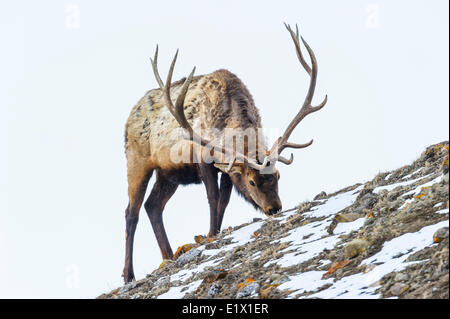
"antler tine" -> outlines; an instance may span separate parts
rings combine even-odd
[[[289,160],[281,156],[278,156],[278,161],[283,163],[287,165],[288,165],[292,164],[294,157],[292,153],[291,154],[290,158]]]
[[[154,58],[155,59],[150,58],[150,59],[154,73],[156,79],[161,89],[165,88],[164,87],[164,83],[162,81],[157,68],[158,49],[158,44],[156,47]]]
[[[297,114],[287,127],[284,133],[274,144],[271,149],[270,153],[273,154],[276,149],[278,156],[278,160],[286,164],[292,163],[293,155],[289,161],[279,156],[280,153],[286,148],[305,148],[312,144],[313,140],[304,144],[297,144],[288,142],[289,137],[297,125],[309,114],[317,111],[324,107],[327,102],[327,95],[324,99],[318,106],[313,107],[311,103],[314,95],[317,78],[317,72],[318,70],[317,61],[313,51],[304,39],[303,37],[299,36],[298,28],[297,24],[295,33],[288,24],[284,23],[286,28],[289,32],[294,43],[298,59],[301,64],[310,76],[310,82],[307,94],[301,108]],[[311,63],[311,68],[305,60],[301,51],[300,40],[301,39],[310,57]]]
[[[312,107],[311,103],[315,90],[315,88],[317,80],[317,76],[318,68],[317,61],[315,55],[313,51],[304,39],[302,36],[301,39],[307,50],[310,56],[312,67],[310,86],[302,108],[304,107],[308,109],[308,111],[305,115],[312,113],[321,109],[326,104],[327,100],[327,94],[325,97],[323,101],[320,105],[316,107]]]
[[[169,88],[170,90],[171,81],[175,64],[176,62],[179,50],[180,49],[177,49],[173,59],[172,60],[167,76],[165,87],[165,89]]]
[[[169,97],[168,102],[167,100],[165,92],[166,92],[166,85],[164,85],[163,81],[162,81],[158,71],[157,63],[158,53],[158,46],[157,44],[155,52],[154,59],[150,59],[155,77],[159,85],[161,90],[163,91],[164,97],[166,101],[166,105],[173,116],[176,118],[175,111],[171,102],[170,97],[170,96]],[[172,65],[173,67],[174,62],[173,60]],[[169,91],[169,95],[170,95],[170,93]],[[175,58],[176,60],[176,55]],[[169,86],[170,88],[170,83]]]
[[[312,140],[308,142],[303,144],[289,143],[291,142],[280,143],[282,144],[278,146],[278,154],[279,154],[286,148],[291,148],[298,149],[305,148],[309,146],[313,143],[313,139],[310,139]]]
[[[185,81],[182,87],[179,95],[176,101],[175,106],[175,113],[180,117],[179,119],[182,123],[183,121],[182,127],[184,127],[188,130],[191,137],[195,136],[194,135],[194,132],[192,128],[189,124],[185,116],[184,111],[184,100],[190,84],[193,78],[194,73],[195,73],[196,68],[195,66]]]
[[[296,49],[296,53],[299,60],[302,65],[308,73],[310,76],[312,71],[310,67],[305,60],[302,54],[301,49],[299,42],[299,36],[298,27],[296,23],[296,33],[295,35],[289,24],[285,23],[284,24],[286,28],[289,32],[294,43]]]

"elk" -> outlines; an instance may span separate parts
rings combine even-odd
[[[297,56],[301,65],[310,76],[309,88],[302,106],[282,135],[278,138],[270,149],[265,144],[264,137],[259,133],[253,135],[255,143],[250,143],[250,139],[242,132],[261,132],[261,118],[250,93],[240,79],[229,71],[222,69],[206,75],[194,76],[195,67],[188,77],[172,83],[172,76],[178,53],[178,49],[170,67],[165,84],[161,78],[157,68],[158,46],[151,62],[154,75],[160,88],[148,91],[133,108],[126,124],[125,133],[125,151],[127,159],[127,170],[129,202],[125,212],[126,226],[126,243],[125,264],[122,276],[126,283],[135,279],[132,260],[134,236],[141,206],[143,202],[148,183],[154,171],[156,171],[156,180],[149,196],[144,205],[160,249],[163,259],[173,259],[173,253],[164,228],[162,214],[167,201],[173,196],[179,185],[186,185],[194,183],[204,183],[210,210],[210,223],[208,236],[214,237],[220,230],[223,218],[233,187],[246,201],[267,215],[272,215],[281,210],[282,206],[278,193],[278,182],[280,175],[274,164],[281,162],[288,165],[293,162],[293,155],[288,159],[281,156],[281,152],[287,148],[300,149],[311,145],[313,141],[303,144],[290,143],[288,139],[295,128],[306,116],[323,108],[327,101],[327,95],[319,106],[311,106],[317,79],[317,62],[313,51],[299,34],[297,25],[295,33],[289,25],[284,24],[294,43]],[[188,160],[180,161],[174,159],[174,145],[179,145],[175,153],[179,154],[180,150],[186,152]],[[305,60],[301,51],[300,38],[309,55],[311,67]],[[230,148],[225,132],[228,130],[238,131],[231,136],[232,143]],[[238,150],[235,146],[242,143],[244,147]]]

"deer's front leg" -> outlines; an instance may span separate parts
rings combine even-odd
[[[233,185],[231,179],[228,174],[223,173],[221,174],[220,187],[220,191],[218,204],[217,209],[218,216],[217,219],[217,232],[220,232],[221,227],[225,210],[229,202]]]
[[[219,190],[217,181],[218,177],[217,169],[213,165],[200,163],[199,166],[201,176],[206,188],[207,196],[210,208],[210,227],[209,231],[208,236],[211,237],[215,236],[218,232],[218,218],[217,210],[219,198]]]

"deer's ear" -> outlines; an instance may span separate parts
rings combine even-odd
[[[241,168],[239,165],[235,165],[231,167],[230,171],[227,172],[228,167],[229,165],[225,163],[226,164],[218,163],[214,163],[214,166],[223,172],[230,175],[231,174],[242,174]]]

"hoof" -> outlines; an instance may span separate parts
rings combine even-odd
[[[135,277],[133,271],[124,270],[122,274],[123,280],[124,278],[124,283],[126,284],[135,280]]]

